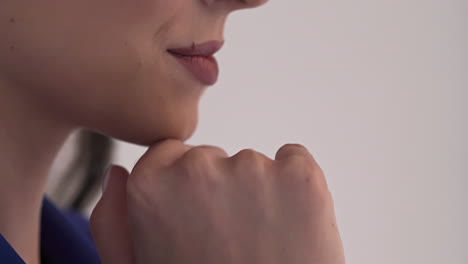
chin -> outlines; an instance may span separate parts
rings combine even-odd
[[[190,138],[194,134],[195,129],[180,129],[171,131],[169,130],[164,132],[160,131],[155,131],[155,133],[148,134],[134,135],[127,138],[128,140],[120,139],[130,143],[148,147],[153,145],[161,141],[168,139],[175,139],[184,142]]]
[[[122,141],[148,147],[155,144],[160,141],[168,139],[176,139],[184,142],[192,136],[196,129],[198,121],[197,115],[190,117],[180,117],[176,119],[173,118],[157,122],[140,122],[140,124],[149,124],[144,126],[133,123],[122,124],[103,131],[98,132]]]

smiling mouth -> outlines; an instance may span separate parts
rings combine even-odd
[[[221,49],[223,42],[221,41],[210,41],[201,44],[197,44],[193,43],[191,46],[187,47],[175,48],[167,50],[170,54],[184,66],[192,75],[196,79],[200,82],[205,85],[211,85],[215,84],[218,78],[219,72],[219,68],[216,60],[214,54]]]

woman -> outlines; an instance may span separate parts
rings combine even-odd
[[[189,146],[183,143],[193,133],[197,123],[197,106],[205,88],[216,82],[218,71],[213,55],[223,45],[223,28],[228,14],[236,10],[260,6],[266,0],[217,0],[57,1],[5,0],[0,2],[0,152],[0,263],[13,263],[119,263],[344,263],[343,252],[333,210],[333,203],[322,171],[309,152],[300,145],[288,144],[279,149],[274,160],[252,150],[244,150],[229,158],[222,149],[212,146]],[[79,128],[85,128],[115,138],[150,147],[130,174],[122,167],[114,166],[109,169],[104,192],[91,217],[92,240],[87,224],[61,212],[49,201],[43,199],[48,173],[55,156],[70,133]]]

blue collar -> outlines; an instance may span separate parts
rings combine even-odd
[[[90,232],[88,219],[76,212],[61,210],[54,205],[47,197],[44,197],[42,208],[40,237],[41,235],[41,264],[101,264],[99,256]],[[11,264],[23,264],[25,263],[2,235],[0,233],[0,263]]]

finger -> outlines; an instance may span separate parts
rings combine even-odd
[[[195,156],[201,155],[206,156],[213,158],[228,158],[228,156],[227,152],[223,149],[219,147],[210,145],[198,145],[200,146],[193,147],[184,153],[180,159],[183,160],[187,158],[189,159]]]
[[[211,145],[200,145],[195,147],[203,149],[211,153],[215,156],[224,157],[228,157],[228,153],[223,149],[219,147]]]
[[[126,264],[133,263],[133,243],[128,220],[126,186],[129,173],[125,168],[118,166],[113,166],[108,170],[107,183],[105,189],[101,198],[92,213],[90,220],[91,231],[102,262],[104,264]]]
[[[179,159],[183,154],[189,150],[192,146],[184,144],[182,141],[173,139],[167,139],[156,144],[151,146],[145,153],[138,161],[134,167],[132,173],[142,167],[146,169],[155,170],[172,165],[175,161]]]
[[[278,150],[275,156],[275,160],[277,160],[285,164],[289,164],[298,165],[296,157],[306,158],[307,163],[311,162],[310,163],[314,169],[315,173],[314,174],[315,178],[319,181],[321,186],[323,186],[328,190],[328,185],[323,170],[313,156],[308,150],[307,148],[302,145],[298,144],[285,144]],[[300,158],[299,161],[300,163]]]

